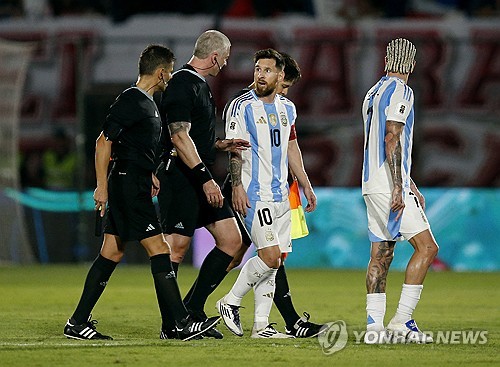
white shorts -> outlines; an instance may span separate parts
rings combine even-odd
[[[417,198],[414,193],[409,190],[405,192],[405,207],[401,218],[396,223],[395,219],[398,214],[390,210],[391,194],[369,194],[363,196],[367,207],[368,226],[369,238],[371,242],[390,241],[398,241],[409,240],[414,236],[426,230],[431,230],[426,216],[419,203]]]
[[[251,208],[248,208],[247,215],[244,219],[246,227],[257,250],[272,246],[279,246],[282,253],[285,252],[291,252],[291,211],[288,199],[282,202],[274,202],[250,201]]]

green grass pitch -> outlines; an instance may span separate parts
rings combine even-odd
[[[433,331],[487,331],[487,342],[482,344],[380,345],[357,344],[354,332],[365,330],[365,289],[364,271],[289,269],[288,274],[294,302],[299,312],[306,311],[312,315],[312,322],[346,321],[349,339],[345,348],[333,354],[327,355],[323,353],[317,339],[255,340],[249,337],[253,313],[253,293],[246,296],[241,312],[245,335],[241,338],[232,335],[221,322],[218,327],[224,334],[224,340],[206,339],[188,342],[159,340],[160,321],[149,266],[120,265],[113,275],[105,292],[93,312],[93,317],[99,321],[98,330],[114,337],[113,341],[103,342],[67,340],[62,334],[64,324],[76,306],[89,265],[48,265],[46,266],[0,266],[0,366],[204,366],[394,366],[399,365],[452,366],[500,366],[500,273],[428,273],[422,297],[414,316],[421,329]],[[395,272],[389,275],[386,323],[395,311],[404,274]],[[237,275],[234,270],[209,298],[206,308],[208,315],[216,315],[215,303],[231,286]],[[179,277],[181,292],[186,293],[198,271],[187,266],[181,266]],[[277,328],[282,331],[285,325],[274,306],[269,320],[277,323]]]

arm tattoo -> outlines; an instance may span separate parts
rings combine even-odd
[[[366,288],[368,293],[385,293],[386,287],[386,279],[390,265],[394,256],[395,241],[385,241],[379,243],[377,252],[371,256],[366,277]]]
[[[188,134],[191,126],[191,123],[189,122],[181,121],[179,122],[174,122],[169,124],[168,126],[170,134],[170,136],[174,135],[179,132],[182,131],[186,131]]]
[[[233,187],[236,186],[240,185],[242,183],[241,179],[242,167],[242,162],[241,157],[235,154],[231,154],[231,155],[229,163],[229,169],[231,177],[231,182]]]
[[[389,165],[394,186],[402,187],[402,174],[401,170],[402,160],[402,149],[400,139],[400,132],[399,125],[388,124],[388,127],[386,127],[387,132],[385,138],[385,143],[386,157]]]
[[[402,176],[401,169],[402,157],[402,153],[401,144],[399,140],[398,141],[389,161],[389,164],[391,169],[391,173],[393,180],[394,186],[398,186],[402,187]]]

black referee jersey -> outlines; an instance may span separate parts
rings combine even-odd
[[[112,160],[116,162],[126,161],[146,170],[153,172],[157,165],[158,161],[157,157],[159,149],[162,125],[160,116],[155,102],[145,93],[136,87],[132,87],[122,92],[111,106],[103,127],[104,136],[113,142],[112,147]]]
[[[162,96],[161,107],[161,114],[165,124],[162,141],[164,154],[170,152],[173,147],[167,127],[169,123],[182,121],[191,123],[189,134],[195,145],[201,159],[206,165],[210,166],[214,164],[216,155],[215,141],[216,137],[215,131],[216,125],[216,109],[214,100],[209,86],[204,77],[197,73],[193,67],[187,64],[174,73],[165,91]]]

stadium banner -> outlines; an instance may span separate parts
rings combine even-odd
[[[492,189],[422,188],[421,191],[426,199],[426,214],[431,225],[431,229],[440,247],[436,269],[449,269],[459,271],[500,271],[500,246],[497,246],[497,239],[500,228],[500,190]],[[305,213],[310,235],[301,239],[293,240],[293,250],[286,260],[287,268],[343,268],[364,269],[368,265],[370,250],[370,243],[368,239],[366,210],[360,189],[344,188],[317,188],[318,207],[313,213]],[[193,260],[195,266],[200,266],[205,256],[214,246],[213,238],[205,229],[197,231],[194,241]],[[395,255],[391,269],[404,270],[413,252],[413,248],[406,240],[396,245]]]
[[[226,102],[252,79],[252,60],[255,50],[270,47],[287,52],[297,60],[303,77],[289,92],[288,97],[297,105],[297,131],[307,170],[312,182],[317,186],[358,186],[362,159],[362,125],[360,107],[364,94],[382,74],[386,42],[395,37],[405,37],[413,41],[417,48],[417,63],[409,83],[415,93],[416,116],[414,165],[412,173],[420,186],[471,186],[475,187],[500,186],[500,114],[498,66],[500,62],[500,22],[494,19],[360,19],[353,23],[337,20],[330,22],[304,17],[279,17],[270,19],[221,19],[220,28],[231,38],[232,46],[229,63],[218,77],[208,79],[220,112]],[[133,83],[137,70],[135,58],[148,43],[157,42],[170,46],[177,57],[176,69],[190,58],[194,42],[201,31],[214,27],[212,18],[204,16],[186,17],[166,14],[155,16],[140,15],[118,26],[106,18],[62,17],[41,20],[35,24],[27,19],[8,19],[0,22],[0,37],[34,43],[36,47],[28,72],[28,84],[23,92],[21,147],[27,151],[40,148],[54,125],[63,125],[75,136],[77,127],[77,79],[84,79],[99,100],[108,102],[89,106],[86,119],[88,167],[92,167],[94,143],[110,104],[121,90]],[[213,173],[225,175],[228,163],[223,159],[218,159]],[[77,60],[82,64],[83,73],[77,73]],[[217,130],[223,132],[223,123],[218,123]]]
[[[431,229],[440,247],[438,256],[440,268],[462,271],[500,271],[500,246],[497,246],[497,235],[500,231],[500,189],[452,188],[419,188],[426,199],[426,214],[431,225]],[[312,268],[365,268],[368,262],[370,244],[368,239],[366,211],[360,188],[327,188],[321,187],[315,189],[318,200],[318,207],[313,213],[305,213],[310,235],[293,241],[293,251],[286,259],[288,267]],[[34,211],[44,213],[46,218],[56,220],[60,232],[64,227],[73,228],[71,213],[76,213],[81,210],[93,214],[93,191],[87,191],[82,196],[83,200],[78,202],[78,192],[57,192],[40,189],[29,189],[22,192],[11,190],[5,191],[5,197]],[[192,246],[194,266],[199,267],[205,257],[215,244],[213,238],[206,229],[200,229],[195,232]],[[390,267],[403,271],[413,251],[411,246],[406,240],[397,245],[395,257]],[[39,242],[46,237],[50,237],[51,233],[38,233],[34,246],[38,248],[37,253],[41,255],[44,251]],[[87,246],[98,248],[100,240],[93,237],[91,233],[87,240],[96,242]],[[62,256],[46,254],[45,262],[50,262]],[[59,244],[51,247],[56,251],[69,251],[66,247]],[[255,254],[253,246],[246,254],[244,261]],[[41,228],[54,228],[53,223],[40,223]],[[92,260],[96,253],[89,251],[87,260]]]

